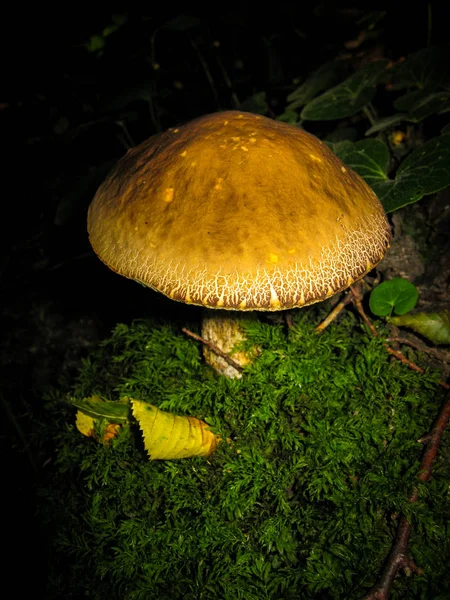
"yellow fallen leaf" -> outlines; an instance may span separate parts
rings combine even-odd
[[[78,430],[84,435],[88,437],[94,437],[94,431],[96,419],[91,416],[86,414],[79,410],[78,409],[76,416],[76,426]],[[116,437],[120,431],[121,425],[116,423],[110,423],[106,425],[104,432],[103,439],[104,443],[108,444],[112,438]]]
[[[155,406],[135,399],[130,399],[133,415],[140,427],[144,440],[144,444],[151,460],[160,459],[164,460],[200,456],[208,456],[215,451],[218,439],[216,435],[208,429],[208,425],[195,417],[175,415],[161,410]]]
[[[78,410],[76,414],[76,426],[79,432],[88,437],[92,437],[94,432],[94,418],[86,414],[79,410]]]

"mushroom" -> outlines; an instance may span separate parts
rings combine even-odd
[[[242,335],[238,310],[249,315],[254,311],[276,311],[309,305],[326,299],[343,290],[370,271],[383,257],[390,244],[390,227],[380,201],[361,177],[343,163],[322,141],[302,129],[255,114],[236,111],[226,111],[203,116],[181,126],[153,136],[126,153],[99,188],[88,210],[88,232],[93,249],[102,261],[114,271],[156,290],[177,301],[205,307],[208,314],[203,323],[202,335],[228,352]],[[229,376],[238,376],[237,370],[217,356],[215,367]],[[206,359],[211,362],[213,354],[207,350]]]

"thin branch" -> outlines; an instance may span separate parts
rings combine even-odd
[[[358,282],[350,287],[353,294],[355,306],[360,315],[369,328],[372,333],[375,337],[380,337],[378,332],[366,314],[362,305],[362,296],[360,283]],[[407,366],[411,369],[423,374],[426,371],[410,360],[401,352],[392,348],[387,343],[383,343],[388,353]],[[446,389],[450,389],[450,385],[442,381],[438,383]]]
[[[331,322],[335,320],[345,306],[351,302],[353,298],[351,294],[347,293],[344,297],[334,308],[329,314],[315,329],[315,333],[321,333],[325,328],[329,326]]]
[[[411,529],[411,525],[404,515],[402,517],[397,532],[395,540],[382,572],[378,581],[364,597],[363,600],[387,600],[395,578],[401,569],[413,571],[418,569],[411,559],[407,556],[408,544]],[[450,392],[441,408],[440,412],[434,426],[429,434],[422,439],[427,439],[427,445],[422,457],[419,472],[418,479],[423,482],[427,482],[431,476],[432,468],[439,446],[442,436],[448,424],[450,416]],[[418,489],[416,486],[408,502],[412,503],[416,502],[418,498]]]
[[[242,372],[243,370],[242,366],[231,358],[231,357],[216,346],[211,342],[203,338],[197,334],[191,331],[186,328],[182,328],[182,331],[189,336],[205,345],[214,353],[222,358],[231,366],[239,372]]]
[[[203,69],[206,78],[208,82],[212,92],[217,105],[220,106],[219,99],[219,95],[216,88],[213,78],[208,67],[207,63],[202,54],[195,41],[189,36],[188,37],[191,45],[197,55],[199,61]]]
[[[362,300],[363,296],[361,283],[358,281],[350,287],[351,291],[353,295],[353,300],[356,308],[361,317],[369,328],[372,333],[376,338],[380,335],[366,314],[362,305]]]
[[[442,362],[446,363],[450,363],[450,353],[447,351],[442,351],[438,349],[429,347],[422,343],[421,342],[402,337],[393,337],[387,338],[387,342],[396,342],[400,344],[411,346],[419,351],[433,356]]]

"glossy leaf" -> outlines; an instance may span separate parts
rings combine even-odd
[[[351,116],[360,111],[366,104],[372,100],[376,90],[376,86],[386,74],[386,68],[389,61],[381,60],[369,64],[355,73],[343,82],[316,98],[312,100],[306,105],[301,114],[302,119],[309,120],[329,120],[338,119]]]
[[[389,322],[397,326],[407,327],[429,339],[433,344],[450,344],[450,310],[445,310],[438,313],[426,313],[422,312],[395,317],[391,318]]]
[[[333,151],[349,166],[365,179],[366,182],[374,189],[381,182],[389,181],[387,173],[389,162],[389,150],[385,143],[380,140],[373,139],[359,141],[355,143],[348,141],[341,142],[332,146]]]
[[[450,73],[448,66],[450,59],[450,48],[447,46],[435,46],[422,49],[406,58],[406,60],[395,68],[392,79],[394,89],[401,89],[407,87],[418,89],[433,88],[450,80]]]
[[[407,111],[407,119],[413,122],[419,122],[429,116],[435,114],[441,114],[450,111],[450,93],[444,90],[435,91],[423,90],[419,90],[408,93],[397,100],[394,105],[398,110]]]
[[[266,98],[266,92],[262,91],[251,96],[241,103],[239,108],[240,110],[250,112],[256,114],[265,115],[268,111],[269,107]]]
[[[406,113],[399,113],[377,120],[365,133],[365,135],[368,136],[399,124],[399,123],[410,120]]]
[[[416,287],[406,279],[398,278],[394,278],[379,285],[371,292],[369,303],[370,309],[374,315],[381,316],[385,316],[389,315],[393,312],[397,315],[402,315],[413,309],[417,302],[418,298],[418,292]]]
[[[364,178],[378,196],[386,212],[391,212],[419,200],[424,196],[440,191],[450,185],[450,135],[447,133],[432,139],[412,152],[401,164],[393,179],[388,177],[387,170],[389,162],[387,146],[379,140],[362,140],[354,144],[349,141],[333,145],[333,149],[342,160]]]
[[[286,111],[293,110],[305,105],[319,93],[327,89],[336,84],[343,75],[344,69],[342,62],[334,61],[330,61],[323,65],[314,72],[295,90],[287,97],[288,106],[286,107]]]

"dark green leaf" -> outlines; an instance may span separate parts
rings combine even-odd
[[[268,110],[268,105],[266,99],[266,92],[262,91],[257,93],[250,97],[240,104],[240,110],[250,112],[256,114],[265,115]]]
[[[91,36],[89,40],[84,45],[88,52],[92,53],[103,49],[105,45],[105,38],[100,35],[93,35],[95,36]]]
[[[338,144],[334,145],[333,149],[340,158],[363,177],[372,188],[379,198],[388,213],[419,200],[426,195],[434,193],[450,185],[450,135],[444,134],[433,139],[418,148],[405,159],[398,169],[394,179],[389,179],[387,175],[388,159],[387,147],[380,140],[364,140],[356,143],[344,142],[345,146]]]
[[[409,115],[413,120],[418,122],[427,117],[433,114],[441,114],[450,111],[450,92],[439,91],[437,92],[425,94],[417,100],[411,109]]]
[[[430,92],[428,88],[410,92],[399,98],[394,104],[395,108],[401,111],[407,111],[407,119],[414,122],[418,122],[433,114],[441,114],[450,110],[450,93],[443,90]]]
[[[336,144],[340,142],[349,140],[350,141],[355,141],[357,137],[357,133],[355,128],[351,127],[338,127],[331,133],[326,137],[324,141],[329,142],[333,144]]]
[[[437,85],[441,85],[449,82],[450,78],[450,71],[448,67],[450,63],[450,46],[436,46],[423,49],[410,56],[394,70],[392,79],[394,88],[399,89],[410,87],[421,89],[427,88],[430,89]]]
[[[432,139],[409,155],[400,166],[393,181],[388,182],[387,186],[374,189],[388,213],[401,207],[419,200],[426,195],[434,193],[450,185],[450,135],[442,135]]]
[[[424,313],[422,312],[395,317],[390,318],[391,323],[397,326],[401,326],[410,328],[427,338],[435,344],[450,344],[450,311],[446,310],[439,313]]]
[[[160,28],[161,30],[178,31],[185,31],[193,28],[201,24],[202,22],[199,18],[189,15],[180,14],[168,21]]]
[[[328,89],[335,84],[344,74],[344,68],[342,61],[331,61],[324,64],[311,75],[295,90],[287,97],[288,105],[285,110],[294,110],[306,104],[322,91]]]
[[[430,90],[414,89],[416,90],[409,91],[395,100],[394,105],[396,110],[408,113],[417,102],[424,96],[428,95]]]
[[[290,124],[295,125],[296,125],[300,122],[299,116],[295,110],[294,110],[288,109],[290,110],[285,110],[282,114],[277,117],[276,120]]]
[[[327,120],[338,119],[354,115],[362,109],[373,97],[375,93],[377,83],[384,77],[388,61],[384,60],[380,60],[369,64],[365,67],[359,70],[346,80],[308,103],[303,110],[301,114],[302,119],[311,120]]]
[[[413,309],[417,302],[418,296],[418,292],[416,287],[406,279],[398,278],[393,278],[392,280],[386,281],[377,286],[371,293],[369,301],[370,309],[374,315],[381,316],[385,316],[390,315],[393,310],[395,314],[402,315]]]
[[[365,132],[365,135],[368,136],[378,132],[394,126],[402,122],[409,120],[408,115],[404,113],[396,113],[398,114],[391,115],[378,120],[378,121]]]
[[[380,140],[373,139],[362,140],[355,143],[346,141],[333,145],[333,151],[349,166],[365,179],[368,184],[374,189],[379,182],[389,181],[387,173],[389,162],[389,150],[385,143]]]

